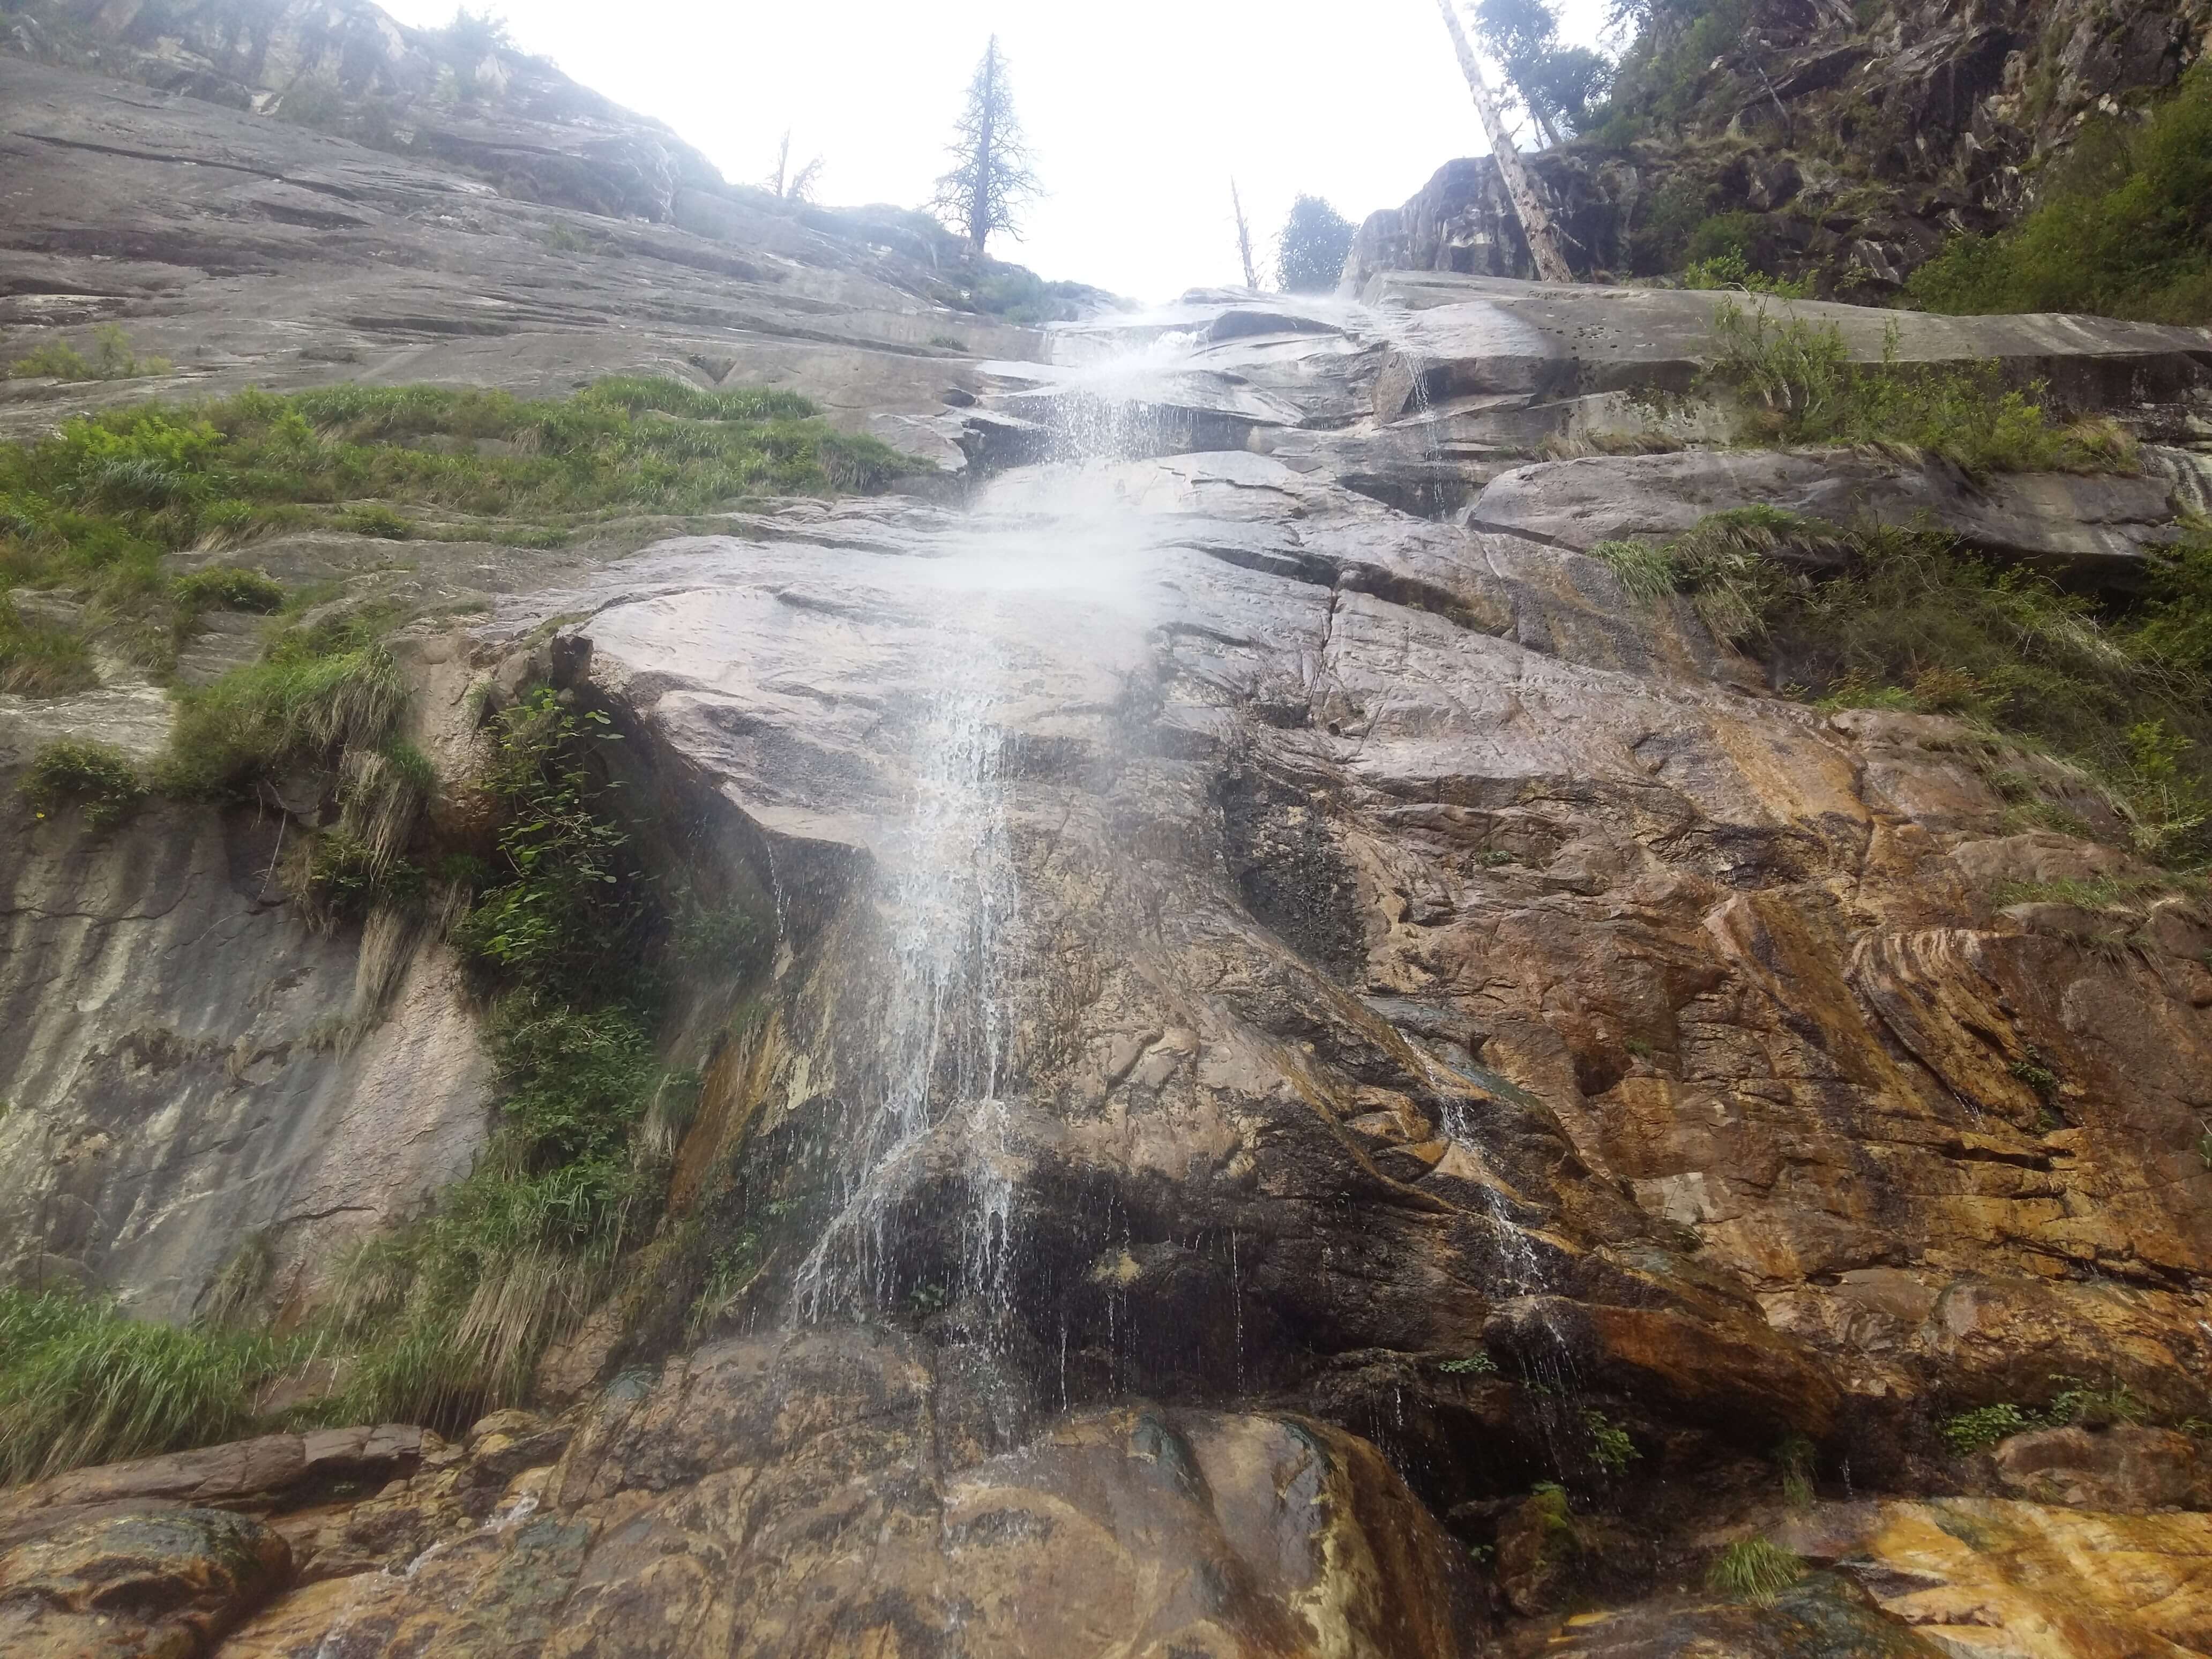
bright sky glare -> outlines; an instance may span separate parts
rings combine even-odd
[[[1193,287],[1242,281],[1230,208],[1230,178],[1238,180],[1268,281],[1273,235],[1297,191],[1322,194],[1352,222],[1407,198],[1447,160],[1487,149],[1433,0],[975,0],[954,7],[900,0],[493,0],[521,49],[550,57],[576,80],[672,126],[735,181],[757,182],[771,172],[780,135],[791,128],[794,158],[824,157],[818,200],[922,205],[947,163],[943,148],[988,34],[998,33],[1048,198],[1035,205],[1021,239],[994,239],[993,251],[1055,278],[1076,279],[1152,302]],[[381,0],[404,22],[429,27],[450,20],[454,0]],[[1565,0],[1564,34],[1594,42],[1604,0]]]

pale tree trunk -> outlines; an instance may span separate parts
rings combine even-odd
[[[1241,196],[1236,183],[1232,179],[1232,200],[1246,288],[1256,292],[1259,285],[1254,258],[1248,221],[1241,204]]]
[[[1480,72],[1474,52],[1453,0],[1437,0],[1480,118],[1486,131],[1508,197],[1522,225],[1540,280],[1556,283],[1573,283],[1574,276],[1560,248],[1555,227],[1523,166]]]

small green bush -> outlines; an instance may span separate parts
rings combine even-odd
[[[237,1437],[252,1426],[252,1398],[258,1385],[282,1371],[294,1356],[268,1337],[173,1328],[130,1319],[111,1304],[69,1293],[0,1290],[0,1486],[45,1478],[69,1468],[145,1455]]]
[[[1945,1419],[1941,1426],[1942,1436],[1949,1449],[1956,1455],[1969,1455],[1993,1446],[2006,1438],[2039,1425],[2037,1419],[2014,1404],[2000,1403],[1955,1414]]]
[[[1803,1577],[1804,1563],[1791,1552],[1764,1537],[1739,1540],[1726,1547],[1709,1566],[1706,1577],[1707,1588],[1714,1593],[1761,1606],[1770,1603]]]
[[[1584,1425],[1590,1436],[1592,1458],[1607,1474],[1617,1477],[1625,1473],[1629,1464],[1643,1455],[1625,1428],[1613,1422],[1595,1408],[1586,1408],[1583,1414]]]
[[[2075,312],[2188,325],[2212,324],[2212,65],[2199,64],[2144,124],[2119,118],[2085,131],[2077,140],[2072,161],[2054,169],[2037,209],[2008,230],[1990,238],[1963,237],[1911,275],[1908,299],[1927,310],[1954,313]]]
[[[1492,1376],[1498,1370],[1496,1363],[1486,1352],[1479,1352],[1466,1356],[1445,1360],[1438,1364],[1437,1370],[1444,1374],[1461,1375]]]
[[[101,829],[120,823],[136,811],[146,792],[137,765],[119,749],[97,742],[62,740],[42,745],[30,765],[22,789],[42,817],[70,803],[81,805],[87,824]]]
[[[94,355],[90,360],[65,342],[52,342],[15,361],[9,368],[8,378],[51,378],[70,381],[111,380],[167,374],[173,367],[168,360],[158,357],[139,358],[131,349],[126,333],[117,325],[104,325],[94,329]]]

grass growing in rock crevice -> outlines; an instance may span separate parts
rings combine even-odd
[[[1645,602],[1680,592],[1716,635],[1763,659],[1774,683],[1832,707],[1870,707],[1955,715],[2077,763],[2106,786],[2132,825],[2138,849],[2177,866],[2195,864],[2212,849],[2212,538],[2199,538],[2158,561],[2154,592],[2138,601],[2102,600],[2066,592],[2035,572],[1978,560],[1940,535],[1881,530],[1844,532],[1763,507],[1713,515],[1668,544],[1608,543],[1594,549]]]
[[[2040,388],[2011,386],[1995,362],[1917,367],[1899,362],[1899,334],[1893,325],[1881,365],[1856,363],[1837,325],[1723,301],[1713,313],[1707,380],[1735,392],[1751,410],[1749,438],[1783,446],[1896,445],[1941,456],[1973,475],[2029,471],[2127,471],[2136,465],[2136,446],[2124,431],[2106,420],[2059,423],[2039,400]]]

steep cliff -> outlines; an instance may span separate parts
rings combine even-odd
[[[28,1480],[0,1497],[0,1637],[16,1649],[394,1659],[399,1655],[1199,1654],[2152,1653],[2211,1651],[2212,921],[2203,881],[2204,671],[2153,628],[2201,625],[2172,573],[2197,568],[2212,331],[2077,318],[1934,319],[1804,301],[1785,319],[1713,294],[1385,272],[1352,301],[1198,295],[1164,313],[1022,332],[948,312],[823,234],[806,258],[478,193],[420,162],[54,68],[0,60],[12,150],[40,221],[8,229],[17,303],[82,305],[183,366],[112,383],[9,382],[9,431],[153,397],[435,378],[545,395],[598,374],[660,374],[624,441],[707,449],[739,382],[800,387],[930,459],[901,486],[867,495],[743,491],[562,523],[402,495],[419,458],[295,520],[168,553],[165,573],[253,565],[312,618],[374,630],[410,693],[404,736],[430,775],[407,856],[562,858],[554,817],[623,852],[561,994],[657,1014],[650,1054],[603,1023],[568,1048],[517,1046],[553,993],[511,972],[538,890],[476,873],[364,927],[302,905],[276,843],[345,830],[346,763],[270,773],[229,806],[156,799],[118,826],[15,794],[45,742],[91,735],[150,757],[177,716],[94,608],[72,612],[101,685],[0,702],[9,807],[0,1259],[18,1287],[77,1280],[240,1342],[261,1438]],[[568,1180],[620,1201],[434,1276],[422,1217]],[[406,456],[529,461],[556,429],[412,428],[384,416]],[[260,647],[251,623],[215,612],[181,629],[174,678],[204,684]],[[254,203],[313,183],[354,221],[305,242]],[[27,1430],[69,1404],[0,1399],[0,1453],[40,1474]],[[368,422],[295,402],[302,447],[360,442]],[[558,1085],[613,1068],[623,1115],[610,1132]],[[356,1398],[419,1402],[407,1425],[316,1427]],[[420,1340],[428,1379],[414,1394],[359,1391]],[[520,1363],[483,1381],[483,1326]]]
[[[1616,100],[1588,136],[1528,159],[1571,237],[1569,253],[1577,272],[1621,278],[1679,272],[1686,260],[1734,251],[1771,278],[1803,282],[1815,295],[1881,304],[1955,234],[1987,233],[2016,222],[2087,131],[2136,118],[2206,52],[2212,16],[2197,0],[2116,7],[2098,3],[1819,3],[1814,0],[1704,0],[1654,5],[1623,67]],[[1404,207],[1370,216],[1352,256],[1359,279],[1384,268],[1519,276],[1533,275],[1524,244],[1491,162],[1453,161]]]

